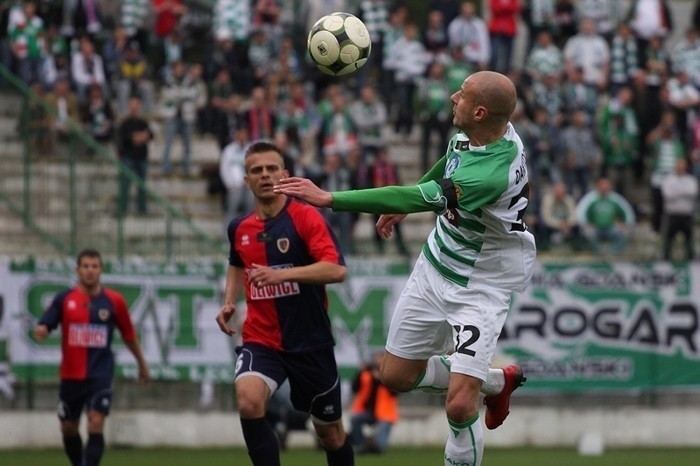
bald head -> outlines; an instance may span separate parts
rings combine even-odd
[[[470,89],[473,93],[475,104],[484,106],[488,110],[489,116],[501,124],[507,122],[512,114],[515,108],[517,100],[515,87],[512,81],[506,75],[491,71],[481,71],[471,75],[468,79]]]
[[[460,89],[451,96],[451,100],[454,105],[453,110],[453,124],[469,136],[471,141],[478,145],[483,145],[500,139],[505,132],[509,120],[515,109],[517,100],[515,86],[509,78],[502,74],[489,71],[482,71],[469,76],[463,83]]]

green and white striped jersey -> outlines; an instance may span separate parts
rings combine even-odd
[[[423,251],[429,261],[445,277],[459,284],[475,286],[481,284],[520,291],[524,290],[530,279],[536,251],[533,235],[528,232],[523,223],[523,217],[528,204],[528,175],[522,142],[510,123],[504,137],[494,143],[481,147],[470,146],[466,135],[460,132],[452,138],[447,149],[444,177],[453,180],[456,189],[457,206],[447,209],[437,217],[435,229],[431,233]],[[427,201],[444,196],[440,183],[418,185]]]
[[[522,141],[509,123],[506,132],[500,140],[483,147],[472,147],[464,133],[459,133],[451,139],[445,156],[414,186],[393,186],[355,191],[334,192],[332,206],[335,211],[352,211],[384,214],[435,211],[438,215],[435,229],[431,232],[423,251],[429,261],[445,278],[464,286],[475,287],[484,286],[523,291],[529,283],[536,253],[534,237],[527,230],[522,220],[528,204],[528,177]]]

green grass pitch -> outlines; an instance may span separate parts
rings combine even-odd
[[[657,466],[662,465],[685,466],[698,466],[700,456],[700,449],[620,449],[610,450],[600,457],[580,457],[573,448],[567,449],[519,448],[515,449],[487,449],[483,466]],[[122,449],[108,448],[101,464],[105,466],[240,466],[250,465],[247,455],[242,448],[222,449]],[[393,447],[386,455],[356,456],[356,466],[432,466],[442,465],[442,448],[435,447],[417,448]],[[57,466],[67,464],[67,460],[62,451],[57,449],[43,450],[0,450],[0,464],[10,466]],[[282,452],[282,466],[306,466],[325,465],[325,455],[318,450],[300,448]]]

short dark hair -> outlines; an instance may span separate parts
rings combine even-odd
[[[81,251],[80,251],[77,257],[77,264],[79,267],[82,259],[82,258],[86,257],[93,258],[97,258],[99,261],[101,266],[102,265],[102,261],[100,253],[97,250],[88,248]]]
[[[271,142],[262,140],[254,142],[247,147],[244,158],[247,159],[251,155],[259,153],[268,152],[277,152],[282,160],[282,168],[286,167],[285,166],[284,161],[284,156],[282,150],[278,146]]]

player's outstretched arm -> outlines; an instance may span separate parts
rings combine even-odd
[[[367,189],[330,192],[325,191],[314,184],[310,180],[303,178],[292,177],[281,179],[274,188],[275,192],[299,198],[317,207],[329,207],[336,211],[362,212],[380,214],[405,214],[419,212],[433,211],[438,212],[444,209],[442,196],[437,192],[439,188],[436,182],[430,181],[424,185],[404,186],[389,186]],[[427,198],[423,191],[426,187],[437,196],[430,194]]]
[[[296,197],[314,206],[323,208],[332,206],[332,196],[330,192],[325,191],[317,186],[310,179],[295,177],[285,178],[279,180],[278,184],[274,186],[274,192]]]
[[[444,177],[446,162],[447,158],[444,156],[434,164],[428,172],[419,180],[417,184],[421,184],[430,181],[436,181]]]

